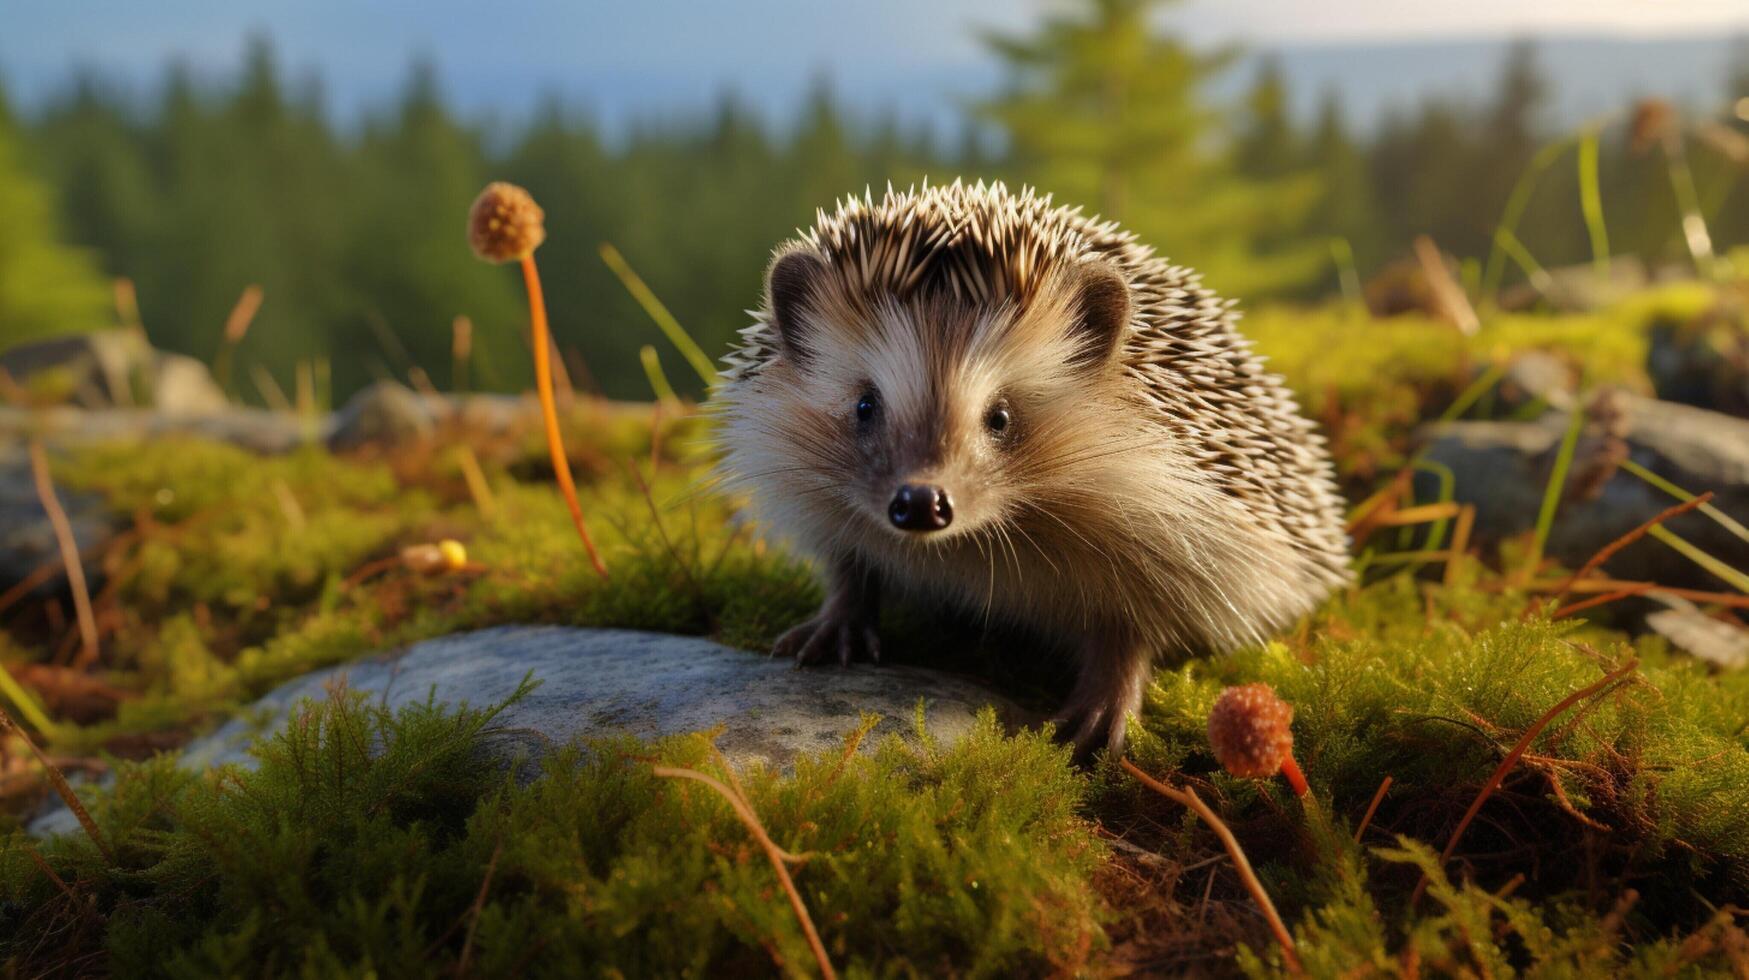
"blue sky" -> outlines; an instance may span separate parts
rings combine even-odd
[[[75,66],[97,69],[121,84],[145,90],[173,57],[220,78],[235,69],[246,36],[268,35],[290,73],[319,72],[330,104],[343,118],[393,95],[414,56],[428,56],[440,66],[448,94],[468,110],[516,116],[544,92],[556,92],[613,125],[632,118],[700,112],[729,87],[780,118],[823,73],[854,106],[898,106],[906,116],[941,121],[960,100],[988,89],[997,76],[977,39],[978,30],[1023,28],[1053,6],[1050,0],[893,0],[854,4],[825,0],[507,0],[488,3],[453,0],[265,0],[225,3],[194,0],[7,0],[0,21],[0,75],[13,99],[28,105],[61,88]],[[1530,34],[1724,38],[1749,32],[1749,0],[1466,0],[1462,4],[1379,0],[1189,0],[1164,12],[1162,22],[1199,42],[1240,41],[1255,47],[1307,46],[1323,81],[1385,98],[1396,93],[1370,93],[1364,76],[1344,80],[1345,47],[1358,43],[1493,38]],[[1399,89],[1461,89],[1477,82],[1481,67],[1416,63],[1397,66]],[[1647,85],[1670,72],[1662,63],[1646,64]],[[1689,55],[1671,54],[1675,66]]]

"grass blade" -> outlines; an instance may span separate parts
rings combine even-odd
[[[661,365],[658,353],[652,345],[643,345],[639,352],[640,360],[653,392],[660,403],[678,403],[678,398]]]
[[[1602,547],[1576,571],[1570,575],[1556,591],[1555,602],[1559,603],[1572,589],[1573,585],[1594,570],[1602,566],[1611,557],[1630,544],[1647,534],[1655,527],[1698,506],[1704,505],[1711,496],[1710,492],[1705,497],[1692,499],[1668,508]]]
[[[1697,495],[1689,492],[1628,458],[1620,462],[1620,468],[1675,498],[1685,502],[1695,499]],[[1709,503],[1704,502],[1696,508],[1712,519],[1734,535],[1749,543],[1749,529]]]
[[[1506,254],[1524,271],[1532,286],[1544,297],[1549,297],[1553,290],[1553,281],[1545,269],[1513,231],[1500,227],[1495,234],[1496,245]]]
[[[1539,511],[1532,551],[1527,566],[1527,574],[1533,574],[1541,563],[1550,531],[1557,511],[1585,417],[1582,411],[1576,409],[1571,412],[1568,427],[1563,437]]]
[[[1334,236],[1329,239],[1329,247],[1338,272],[1339,283],[1345,304],[1352,310],[1363,313],[1367,311],[1362,285],[1358,274],[1352,245],[1346,237]]]
[[[1749,575],[1732,567],[1672,532],[1662,525],[1650,527],[1648,534],[1669,546],[1741,592],[1749,595]]]
[[[48,740],[53,741],[56,726],[36,700],[4,667],[0,664],[0,694],[4,694],[7,698],[32,726]]]
[[[1587,129],[1579,145],[1577,160],[1580,200],[1590,242],[1595,273],[1600,279],[1607,280],[1610,270],[1610,252],[1606,222],[1604,217],[1599,177],[1599,131],[1595,126]]]
[[[1511,364],[1510,360],[1502,359],[1494,363],[1461,392],[1439,417],[1439,421],[1443,422],[1456,420],[1466,412],[1502,379]]]
[[[1528,205],[1538,177],[1548,168],[1572,140],[1570,136],[1544,146],[1534,156],[1516,182],[1503,209],[1487,260],[1479,294],[1483,301],[1490,301],[1497,292],[1504,272],[1505,254],[1501,232],[1516,240],[1515,231],[1524,211]]]
[[[655,294],[636,273],[612,244],[604,242],[599,247],[601,258],[692,367],[708,388],[716,381],[716,371],[709,358]]]
[[[1413,509],[1431,515],[1446,515],[1435,516],[1423,548],[1429,551],[1438,551],[1443,547],[1450,517],[1455,517],[1459,509],[1452,503],[1455,492],[1455,475],[1449,467],[1431,460],[1419,459],[1414,464],[1416,469],[1434,474],[1439,482],[1439,489],[1435,504],[1430,505],[1434,510]],[[1400,512],[1397,519],[1401,520],[1406,512]]]

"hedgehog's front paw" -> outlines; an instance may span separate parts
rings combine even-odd
[[[1120,754],[1125,744],[1130,716],[1140,714],[1151,659],[1144,650],[1130,645],[1090,641],[1081,650],[1080,674],[1074,689],[1063,707],[1053,719],[1058,739],[1073,742],[1077,764],[1088,764],[1098,749],[1103,747],[1113,756]]]
[[[880,659],[880,647],[876,626],[868,620],[823,610],[820,615],[784,633],[774,645],[773,655],[781,657],[794,656],[798,666],[811,666],[826,662],[835,657],[841,666],[849,666],[853,661],[862,660],[878,663]]]
[[[1125,705],[1114,703],[1108,698],[1074,698],[1051,719],[1059,740],[1069,742],[1074,746],[1074,759],[1077,764],[1089,764],[1098,748],[1106,748],[1113,755],[1121,753],[1127,737],[1128,710]]]

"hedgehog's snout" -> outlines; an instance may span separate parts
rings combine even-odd
[[[939,486],[920,484],[905,484],[899,488],[888,508],[888,515],[894,527],[911,532],[927,532],[940,530],[949,526],[952,520],[953,510],[947,491]]]

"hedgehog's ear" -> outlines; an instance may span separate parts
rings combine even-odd
[[[767,276],[767,292],[774,323],[784,350],[797,362],[805,362],[814,351],[807,335],[809,328],[805,312],[813,305],[815,292],[823,283],[828,271],[825,261],[813,253],[805,250],[794,250],[779,256],[772,265]]]
[[[1071,362],[1077,366],[1102,367],[1117,349],[1131,316],[1132,304],[1129,287],[1117,269],[1104,262],[1087,262],[1075,271],[1070,286],[1073,296],[1070,332],[1079,349]]]

